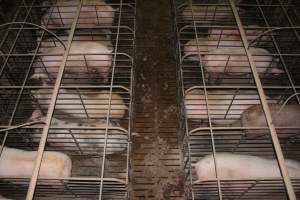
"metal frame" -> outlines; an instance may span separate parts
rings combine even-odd
[[[0,77],[7,79],[0,87],[1,92],[0,103],[10,120],[6,124],[6,120],[1,121],[1,129],[8,129],[5,133],[0,132],[1,140],[1,153],[5,145],[21,149],[38,150],[34,169],[31,179],[10,178],[1,179],[0,193],[12,197],[29,199],[47,197],[72,198],[129,199],[128,191],[130,160],[130,142],[132,121],[133,69],[135,30],[135,0],[120,0],[120,1],[107,4],[115,8],[115,20],[111,26],[91,27],[79,27],[80,10],[85,6],[82,1],[69,7],[77,7],[72,27],[48,26],[49,20],[40,28],[38,24],[40,19],[38,15],[48,8],[51,13],[54,7],[42,5],[34,0],[29,7],[25,2],[20,3],[17,13],[11,23],[6,24],[7,29],[0,45],[3,50]],[[106,82],[98,78],[83,78],[78,82],[66,77],[70,55],[82,56],[87,66],[88,56],[93,54],[70,54],[71,42],[78,40],[91,40],[98,41],[97,37],[103,38],[104,42],[111,40],[113,50],[110,55],[112,59],[112,65]],[[60,151],[66,153],[77,160],[88,158],[93,160],[97,163],[77,165],[73,163],[72,178],[46,179],[38,178],[42,158],[45,150],[50,151]],[[62,115],[58,111],[59,104],[63,105],[64,101],[70,103],[75,102],[74,112],[76,112],[76,102],[80,101],[84,113],[92,112],[94,107],[100,107],[101,116],[95,117],[104,123],[102,124],[89,126],[89,119],[75,117],[74,122],[82,120],[83,126],[53,125],[53,119],[68,120],[67,116]],[[54,76],[56,78],[46,84],[29,80],[33,69],[37,69],[38,59],[42,67],[52,62],[39,59],[43,56],[55,57],[59,56],[62,61],[59,66],[55,66],[57,70]],[[20,123],[25,123],[35,107],[48,107],[46,111],[45,125],[36,125],[17,127]],[[111,155],[112,145],[110,139],[112,134],[122,138],[119,144],[127,147],[118,155]],[[90,150],[91,141],[85,141],[80,138],[83,133],[91,135],[92,140],[97,133],[97,142],[103,149],[95,152]],[[118,108],[120,100],[128,109],[123,118],[115,119],[114,114]],[[51,54],[46,52],[52,47],[60,45],[62,39],[66,49],[63,54],[59,53]],[[104,90],[108,93],[104,97],[107,104],[103,105],[100,98],[92,95]],[[41,105],[38,99],[33,101],[39,94],[47,105]],[[70,139],[58,138],[60,134],[65,135],[70,133]],[[50,34],[54,34],[54,38],[45,43],[41,40],[49,38]],[[73,92],[73,97],[64,96],[64,91]],[[41,39],[36,42],[28,43],[35,40],[35,32]],[[95,173],[89,174],[88,167],[92,170],[98,169]],[[16,68],[24,70],[14,74]],[[13,80],[16,75],[22,78],[18,80]],[[125,143],[124,136],[128,138]],[[42,130],[42,134],[36,133]]]
[[[179,68],[181,77],[181,94],[183,111],[182,120],[185,124],[181,127],[186,131],[183,153],[185,157],[186,191],[186,199],[193,199],[205,198],[214,199],[260,199],[264,192],[274,189],[273,194],[264,196],[263,199],[285,199],[285,190],[289,199],[296,199],[293,188],[298,188],[297,179],[290,180],[284,162],[284,157],[299,160],[297,145],[297,135],[299,131],[298,127],[274,127],[268,103],[283,103],[289,96],[297,94],[299,87],[298,71],[293,70],[293,65],[298,65],[299,49],[288,47],[299,40],[299,33],[298,29],[299,17],[295,14],[299,8],[291,2],[275,1],[257,1],[249,3],[244,1],[238,4],[232,0],[224,1],[216,1],[212,0],[202,1],[192,0],[183,2],[179,1],[173,1],[175,9],[175,24],[177,31]],[[192,165],[205,155],[212,154],[215,160],[215,152],[228,152],[276,158],[279,164],[283,179],[270,180],[263,177],[251,183],[247,180],[226,180],[219,178],[216,169],[218,163],[214,160],[217,179],[199,182]],[[234,30],[239,33],[240,39],[234,39],[235,44],[244,49],[243,54],[247,60],[250,74],[238,77],[233,75],[223,76],[217,81],[211,81],[208,76],[206,55],[219,56],[203,49],[208,48],[212,49],[233,47],[232,44],[224,42],[228,33],[223,30]],[[264,54],[253,54],[248,48],[249,43],[253,47],[266,48],[279,63],[284,72],[279,78],[269,78],[268,72],[262,76],[258,74],[256,65],[260,64],[255,56],[260,56]],[[253,106],[255,101],[262,105],[269,127],[241,127],[238,120],[244,109],[245,102]],[[237,123],[230,125],[216,124],[216,119],[227,119],[230,112],[237,119]],[[185,49],[188,41],[195,39],[193,50],[188,55]],[[227,11],[228,16],[224,22],[218,19],[220,8]],[[248,39],[250,35],[249,30],[258,31],[255,43]],[[201,98],[194,93],[194,103],[187,101],[186,96],[192,97],[193,91],[201,91]],[[216,106],[217,103],[211,103],[222,96],[221,91],[225,92],[220,105]],[[191,119],[192,110],[196,113],[202,111],[204,117],[200,119],[198,113]],[[249,94],[240,92],[252,90],[256,94],[249,99]],[[251,133],[259,131],[259,137],[251,137]],[[210,43],[204,44],[202,38],[210,38]],[[290,103],[299,104],[299,97],[295,98]],[[197,10],[194,6],[202,7],[202,16]],[[213,29],[218,29],[223,31],[214,33],[209,31]],[[248,26],[256,23],[261,26]],[[211,92],[220,91],[220,95],[216,94]],[[204,16],[210,16],[208,21]],[[184,107],[190,102],[190,107]],[[227,60],[225,68],[229,65]],[[182,14],[188,10],[188,14]],[[263,41],[261,36],[265,37]]]

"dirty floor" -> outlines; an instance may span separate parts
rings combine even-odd
[[[132,151],[131,194],[131,199],[153,199],[157,200],[176,199],[183,199],[182,195],[183,187],[181,164],[181,160],[178,137],[179,107],[177,97],[177,85],[174,38],[173,21],[171,12],[172,8],[170,2],[165,0],[137,0],[137,6],[136,53],[135,91],[134,100],[134,132],[139,133],[139,137],[135,137],[132,146]]]

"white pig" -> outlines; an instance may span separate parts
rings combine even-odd
[[[213,123],[219,125],[229,125],[234,123],[240,120],[241,114],[247,109],[253,105],[260,104],[259,95],[255,90],[241,90],[236,93],[236,90],[228,89],[219,90],[207,90],[208,96],[208,102],[210,110],[210,115]],[[204,90],[199,89],[195,89],[186,93],[185,98],[185,105],[186,115],[188,119],[197,120],[208,120],[207,112],[207,108],[205,98]]]
[[[91,119],[96,120],[100,118],[106,118],[109,107],[109,95],[110,95],[108,90],[100,90],[98,89],[78,92],[77,90],[71,89],[60,89],[56,103],[55,109],[55,113],[60,113],[66,115],[73,118],[84,119]],[[111,97],[110,114],[110,119],[118,119],[123,118],[128,108],[125,103],[123,99],[120,95],[116,93],[112,93]],[[44,110],[47,110],[49,105],[51,101],[52,89],[41,89],[37,90],[32,90],[32,93],[38,102],[39,106]]]
[[[87,41],[89,42],[93,42],[100,43],[105,46],[110,50],[113,50],[112,44],[110,38],[106,36],[102,35],[79,35],[81,36],[74,35],[72,41],[80,42],[82,43]],[[41,43],[39,48],[38,51],[40,53],[48,53],[51,49],[49,48],[58,47],[63,47],[60,41],[58,41],[58,39],[54,37],[45,38],[41,39],[39,36],[37,39],[37,43]],[[64,44],[66,47],[66,43],[68,40],[69,36],[58,36],[58,37]]]
[[[184,54],[185,56],[189,56],[188,59],[191,60],[195,61],[199,61],[198,56],[198,50],[197,46],[199,46],[199,50],[202,57],[206,53],[218,48],[227,48],[240,47],[238,48],[244,47],[241,38],[240,34],[238,29],[225,29],[213,28],[209,30],[209,36],[207,37],[199,37],[198,40],[198,44],[196,38],[189,41],[184,45]],[[252,25],[250,25],[245,27],[250,29],[245,29],[246,36],[248,40],[248,42],[250,42],[263,32],[259,27],[260,26]],[[266,36],[262,36],[258,41],[253,43],[253,45],[258,44],[258,42],[261,44],[270,41],[270,38]],[[196,55],[197,56],[192,56],[192,55]]]
[[[204,5],[195,5],[189,6],[189,5],[183,8],[182,12],[182,16],[183,20],[191,24],[193,19],[196,23],[203,23],[207,24],[208,23],[210,24],[214,22],[216,23],[227,22],[235,22],[235,19],[230,6],[228,3],[228,6],[222,5],[214,6],[216,5],[206,5],[202,4]],[[238,8],[239,13],[241,14],[245,13],[243,9]],[[236,0],[236,3],[240,2],[240,0]]]
[[[238,29],[227,29],[213,28],[209,30],[210,34],[210,37],[215,39],[222,40],[227,38],[230,37],[240,41],[241,46],[243,46],[242,43],[240,33]],[[257,38],[258,36],[264,32],[264,30],[259,27],[261,26],[253,25],[249,25],[244,27],[245,32],[246,36],[248,42],[250,42]],[[271,38],[266,35],[265,35],[263,36],[262,37],[252,44],[257,44],[257,42],[261,43],[269,42]]]
[[[219,76],[225,73],[228,75],[243,75],[251,73],[250,65],[244,48],[219,48],[208,52],[211,54],[203,56],[203,64],[205,69],[209,74],[213,74]],[[264,75],[266,73],[270,73],[276,75],[284,73],[284,71],[277,68],[275,68],[279,65],[279,61],[266,50],[261,48],[250,47],[250,53],[252,54],[257,70],[260,75]]]
[[[103,42],[99,41],[72,41],[71,47],[69,55],[67,61],[65,69],[65,73],[71,73],[78,74],[78,77],[82,76],[86,73],[91,73],[89,74],[97,73],[100,78],[106,79],[110,73],[112,62],[112,51],[111,46],[107,41]],[[56,43],[59,44],[55,47],[47,48],[43,48],[41,52],[45,54],[39,57],[39,63],[38,60],[35,64],[35,69],[31,79],[46,79],[50,78],[54,79],[57,75],[65,50],[59,42]],[[62,54],[60,55],[47,55],[49,54]],[[72,54],[78,54],[76,55],[70,55]]]
[[[111,6],[106,4],[104,0],[84,0],[83,3],[78,21],[77,28],[91,28],[97,26],[112,26],[114,21],[115,11]],[[42,24],[46,24],[48,28],[59,27],[70,28],[72,24],[76,13],[78,3],[79,5],[79,0],[53,0],[53,4],[57,2],[52,8],[50,7],[44,15],[42,19]]]
[[[241,41],[238,41],[234,38],[230,36],[227,37],[222,37],[222,40],[216,40],[215,38],[211,37],[203,38],[201,37],[197,39],[193,39],[187,42],[184,46],[184,56],[187,56],[187,59],[193,61],[199,61],[198,52],[198,48],[200,56],[204,56],[207,53],[213,50],[218,48],[235,47],[241,47]]]
[[[281,105],[277,104],[269,104],[269,107],[272,115],[273,123],[276,127],[299,127],[300,125],[300,105],[285,105],[283,109],[279,112]],[[259,105],[254,105],[249,108],[243,112],[241,119],[242,123],[242,126],[247,127],[267,127],[267,124],[265,116],[262,107]]]
[[[106,126],[106,122],[100,120],[95,122],[83,123],[77,122],[76,120],[68,121],[64,119],[57,119],[52,116],[51,127],[48,134],[47,143],[52,147],[56,147],[57,149],[70,150],[72,151],[80,149],[84,154],[92,153],[96,153],[103,152],[104,144],[105,140]],[[118,130],[119,126],[116,126],[109,122],[107,127],[109,127],[107,137],[106,154],[113,154],[118,153],[125,150],[127,146],[128,140],[128,135],[120,130]],[[40,110],[35,110],[31,116],[30,120],[39,120],[43,119]],[[33,141],[39,142],[41,134],[36,132],[32,134]],[[102,127],[102,129],[95,130],[94,127]],[[90,129],[80,129],[80,127],[85,128],[92,128]],[[54,127],[61,127],[58,129],[54,129]],[[79,145],[77,147],[76,141]]]
[[[37,155],[37,151],[27,151],[8,147],[4,147],[0,159],[0,178],[30,178],[32,174],[36,157]],[[72,162],[70,158],[65,154],[58,152],[45,151],[43,155],[43,159],[41,165],[39,176],[41,178],[66,178],[71,176]]]
[[[263,178],[281,178],[279,167],[275,159],[268,159],[260,157],[254,156],[233,154],[231,153],[216,153],[217,170],[219,178],[236,178],[240,179]],[[215,166],[213,155],[207,155],[195,164],[195,168],[197,175],[199,181],[203,181],[212,179],[216,179]],[[294,160],[286,159],[285,161],[290,177],[296,178],[300,178],[300,163]]]

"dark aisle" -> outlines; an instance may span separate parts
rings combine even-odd
[[[177,87],[176,66],[174,54],[175,47],[174,42],[173,20],[171,13],[171,5],[169,1],[165,0],[137,0],[137,20],[136,43],[136,72],[134,106],[135,115],[134,120],[133,131],[140,135],[133,140],[132,149],[132,169],[131,176],[132,186],[131,199],[153,199],[157,200],[168,199],[182,199],[183,187],[180,171],[181,159],[178,139],[179,117],[178,113],[179,109],[177,98]]]

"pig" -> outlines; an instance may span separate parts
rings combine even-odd
[[[241,41],[233,40],[235,39],[230,37],[224,38],[223,39],[225,40],[215,40],[217,39],[211,37],[205,38],[200,37],[197,41],[197,39],[193,39],[187,42],[184,46],[184,55],[188,60],[193,61],[198,61],[200,60],[198,56],[198,48],[199,50],[200,56],[202,57],[207,53],[213,50],[218,48],[233,47],[241,47]]]
[[[4,147],[0,159],[0,178],[30,178],[32,175],[37,154],[37,151],[27,151],[8,147]],[[44,151],[43,158],[39,174],[39,178],[67,178],[71,176],[72,162],[70,158],[65,154],[59,152],[49,151]]]
[[[109,46],[109,42],[95,41],[72,41],[71,47],[69,55],[67,61],[65,69],[65,74],[72,73],[78,75],[77,79],[83,77],[86,73],[91,74],[98,74],[99,77],[103,78],[104,82],[106,82],[111,69],[112,61],[112,54],[111,43]],[[40,79],[45,82],[53,80],[57,75],[65,50],[61,44],[57,41],[57,46],[49,48],[42,48],[42,54],[35,63],[35,67],[33,75],[32,74],[31,79]],[[57,54],[55,55],[49,55],[51,54]],[[76,55],[70,55],[72,54],[78,54]]]
[[[47,142],[51,147],[55,147],[57,149],[62,149],[66,151],[70,150],[72,151],[77,150],[81,150],[85,154],[92,154],[90,153],[98,154],[103,151],[105,139],[106,128],[106,122],[100,120],[95,122],[83,123],[78,122],[75,120],[69,121],[66,119],[59,119],[52,117],[51,126],[50,130],[48,135]],[[111,129],[108,129],[107,138],[106,154],[108,155],[122,152],[122,151],[126,150],[128,143],[128,137],[127,133],[117,129],[121,127],[112,124],[114,123],[109,122],[107,126]],[[35,110],[32,114],[30,121],[40,120],[44,118],[43,117],[40,110]],[[37,132],[32,134],[33,141],[38,142],[40,138],[41,134]],[[94,129],[74,129],[74,126],[78,128],[82,127],[86,128],[102,127],[104,128],[96,130]],[[52,127],[61,127],[61,129],[55,129]],[[78,148],[76,142],[78,143],[79,149]]]
[[[195,5],[189,6],[189,5],[183,8],[181,15],[184,21],[188,23],[192,23],[193,19],[196,23],[208,24],[207,23],[211,24],[214,23],[235,22],[235,18],[232,12],[230,5],[226,6],[227,5],[208,5],[202,4],[204,5]],[[244,9],[238,8],[239,13],[242,14],[244,13]],[[237,0],[234,2],[239,3],[240,1],[241,0]],[[193,17],[194,14],[194,19]]]
[[[197,39],[193,39],[187,42],[184,46],[184,56],[188,56],[188,60],[195,61],[199,61],[198,54],[198,49],[197,47],[198,45],[201,56],[215,49],[220,48],[229,48],[240,47],[238,48],[244,47],[244,46],[241,39],[240,34],[238,29],[222,29],[212,28],[209,32],[209,37],[200,37],[198,38],[198,42],[197,44]],[[250,25],[245,28],[252,28],[250,29],[246,29],[246,35],[249,43],[259,36],[262,32],[263,34],[263,31],[259,29],[255,29],[255,28],[259,28],[259,26],[254,25]],[[262,36],[258,41],[253,43],[253,45],[257,44],[261,44],[270,41],[270,38],[266,36]]]
[[[76,90],[72,89],[60,89],[56,103],[55,109],[55,113],[67,116],[68,117],[74,118],[80,121],[83,120],[88,119],[96,121],[99,119],[106,119],[109,107],[109,91],[96,89],[92,90],[85,90],[80,93]],[[123,99],[120,95],[116,93],[112,93],[111,97],[110,114],[110,119],[120,119],[124,117],[126,112],[128,108]],[[51,101],[52,89],[41,89],[37,90],[32,90],[32,96],[36,99],[38,104],[42,110],[48,110],[48,107]]]
[[[300,125],[300,105],[285,105],[283,109],[279,112],[281,105],[273,103],[272,102],[269,106],[272,115],[273,123],[276,127],[299,127]],[[241,118],[242,126],[247,127],[267,127],[267,124],[265,116],[262,107],[259,105],[253,105],[247,109],[242,113]]]
[[[236,93],[236,90],[228,89],[219,90],[215,89],[213,90],[207,90],[208,96],[208,101],[212,123],[218,125],[231,125],[237,123],[240,119],[243,112],[247,109],[253,105],[260,104],[259,96],[256,90],[241,90]],[[204,120],[208,120],[206,103],[205,98],[204,90],[199,89],[195,89],[190,91],[185,94],[185,102],[186,118],[193,120],[198,120],[202,121]]]
[[[60,41],[57,40],[60,39],[64,44],[66,47],[66,43],[68,40],[69,36],[57,36],[57,38],[53,37],[48,37],[44,38],[38,37],[37,39],[37,43],[41,43],[39,48],[38,51],[40,53],[48,53],[51,49],[49,48],[58,47],[63,47]],[[81,43],[86,41],[91,42],[98,42],[105,46],[110,50],[112,51],[113,49],[111,41],[109,37],[102,34],[96,35],[88,35],[91,33],[87,33],[87,35],[74,35],[72,41],[81,42]]]
[[[281,174],[276,159],[268,159],[261,157],[247,155],[243,155],[228,153],[216,153],[216,157],[218,177],[222,179],[230,178],[231,179],[241,179],[264,178],[280,178]],[[215,167],[214,159],[212,154],[204,157],[195,164],[195,168],[197,176],[199,181],[211,180],[216,178]],[[295,178],[300,178],[300,163],[297,161],[289,159],[285,159],[285,163],[287,167],[288,171],[290,177]]]
[[[213,28],[209,30],[210,34],[210,38],[213,38],[217,40],[224,40],[230,38],[233,40],[238,40],[240,44],[234,46],[242,47],[244,47],[243,46],[239,30],[237,29],[227,29]],[[260,26],[254,25],[247,25],[249,26],[244,26],[244,28],[246,36],[248,43],[249,43],[256,39],[259,35],[263,33],[264,31]],[[263,35],[255,42],[251,45],[264,44],[271,41],[271,38],[267,35]]]
[[[244,75],[252,73],[250,66],[246,53],[244,48],[219,48],[209,52],[210,54],[205,55],[203,58],[203,64],[205,69],[210,76],[217,77],[221,76],[222,74],[233,75]],[[279,60],[272,56],[266,49],[250,47],[250,53],[252,54],[256,67],[257,71],[261,76],[267,73],[271,73],[273,75],[278,75],[284,73],[284,71],[276,67],[280,65]]]
[[[113,25],[116,10],[111,7],[111,6],[106,4],[104,0],[84,0],[83,3],[76,28],[92,28],[96,26],[101,26],[108,27]],[[56,2],[53,9],[49,8],[43,16],[42,19],[42,23],[49,28],[59,27],[70,28],[72,24],[76,14],[77,6],[80,1],[78,0],[52,0],[53,4]]]

